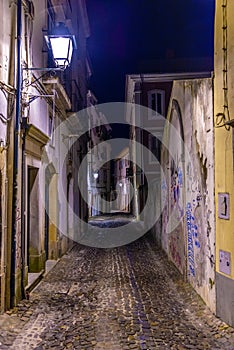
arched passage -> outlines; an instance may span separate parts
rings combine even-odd
[[[162,240],[164,248],[167,252],[169,257],[180,271],[181,273],[186,274],[186,240],[184,236],[184,195],[185,197],[184,188],[184,132],[181,111],[178,101],[174,98],[172,101],[168,127],[168,134],[166,151],[164,153],[162,162],[164,170],[166,185],[165,183],[166,192],[165,190],[166,197],[165,206],[162,213]]]

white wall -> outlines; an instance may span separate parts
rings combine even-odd
[[[214,181],[213,118],[212,79],[191,80],[174,82],[168,116],[169,124],[165,133],[168,151],[165,147],[162,152],[162,165],[166,179],[162,184],[162,198],[165,204],[162,211],[162,245],[169,257],[181,272],[187,275],[189,281],[213,311],[215,310],[214,266],[215,246],[214,201]],[[177,130],[182,139],[178,142],[173,127]]]

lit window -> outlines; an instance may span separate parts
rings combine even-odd
[[[163,90],[152,90],[148,92],[148,106],[150,110],[149,111],[149,119],[153,119],[157,117],[158,116],[164,116],[165,114],[165,91]]]

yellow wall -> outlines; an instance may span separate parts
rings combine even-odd
[[[229,119],[234,118],[234,23],[233,19],[234,7],[234,1],[230,0],[216,0],[215,35],[214,78],[214,113],[215,135],[215,187],[216,209],[216,271],[229,278],[234,280],[234,183],[233,144],[233,127],[226,128],[222,125]],[[220,219],[218,213],[218,192],[229,193],[230,199],[230,220]],[[219,254],[219,249],[231,253],[231,274],[225,274],[220,271]],[[225,81],[227,77],[227,96],[228,100],[225,102]],[[227,58],[227,76],[223,71]],[[217,117],[217,113],[224,113],[224,116]],[[227,29],[221,28],[227,25]],[[227,108],[223,108],[226,102]],[[227,51],[222,49],[227,47]],[[227,46],[225,43],[227,37]],[[222,7],[223,4],[228,6]]]

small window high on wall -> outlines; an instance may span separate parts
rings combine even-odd
[[[148,92],[148,106],[150,110],[149,111],[149,119],[154,119],[158,117],[159,116],[164,116],[165,114],[165,91],[156,89],[157,90],[152,90]]]

